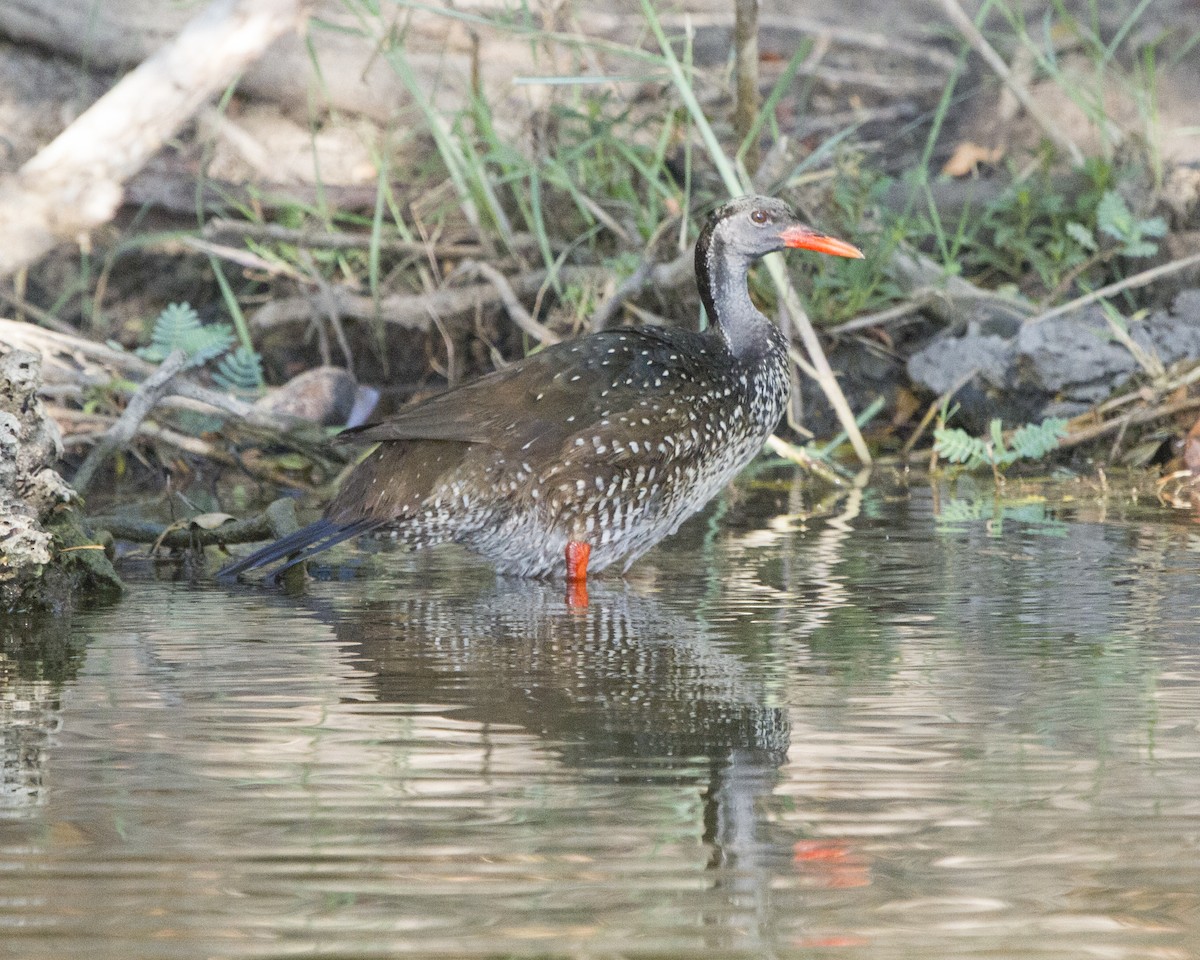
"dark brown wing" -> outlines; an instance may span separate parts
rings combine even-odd
[[[681,358],[693,356],[698,349],[711,348],[710,340],[702,335],[664,328],[609,331],[546,348],[496,372],[426,400],[382,422],[348,430],[338,436],[339,442],[374,442],[404,440],[437,440],[483,444],[510,451],[549,450],[606,418],[611,412],[630,409],[673,369],[677,377]]]

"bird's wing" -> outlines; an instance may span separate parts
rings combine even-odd
[[[339,442],[377,442],[393,440],[439,440],[490,445],[503,450],[552,448],[602,419],[604,412],[626,408],[647,390],[647,370],[652,362],[664,366],[684,348],[680,338],[697,336],[679,331],[652,329],[616,330],[546,348],[498,371],[407,408],[387,420],[341,432]]]

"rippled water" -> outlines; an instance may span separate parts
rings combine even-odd
[[[27,958],[514,956],[1186,958],[1200,954],[1200,529],[1189,516],[1081,498],[1051,510],[1035,501],[1003,507],[927,487],[878,487],[817,503],[785,474],[728,497],[637,566],[628,578],[597,581],[585,610],[565,606],[561,586],[497,579],[482,563],[454,550],[356,557],[299,596],[141,575],[118,606],[0,633],[0,955]]]

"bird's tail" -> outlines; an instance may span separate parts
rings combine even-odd
[[[230,581],[245,571],[268,565],[287,557],[287,562],[273,571],[266,579],[272,583],[278,580],[282,574],[295,565],[339,543],[367,532],[380,525],[379,521],[368,519],[359,520],[348,524],[338,523],[326,517],[316,521],[219,570],[216,575],[219,580]]]

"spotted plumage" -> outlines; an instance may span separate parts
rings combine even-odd
[[[349,537],[380,530],[413,547],[454,540],[488,558],[502,572],[537,577],[563,573],[567,544],[585,544],[584,565],[593,572],[622,561],[626,568],[711,499],[759,451],[779,420],[788,399],[787,353],[781,333],[752,305],[747,288],[747,273],[755,258],[788,245],[848,256],[859,255],[852,247],[804,228],[787,205],[769,198],[751,197],[727,203],[713,214],[697,242],[695,272],[712,325],[705,334],[665,328],[620,329],[549,347],[508,367],[419,404],[382,423],[346,432],[345,438],[379,445],[351,474],[320,521],[224,569],[225,577],[290,556],[292,564]]]

